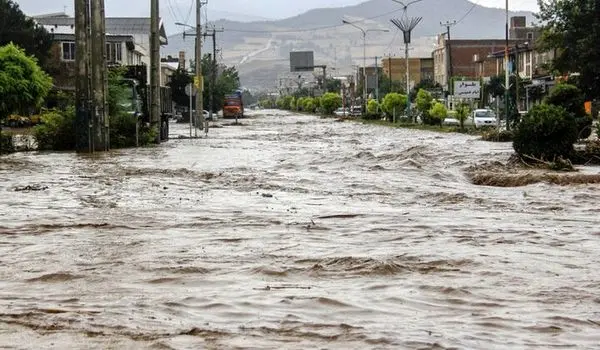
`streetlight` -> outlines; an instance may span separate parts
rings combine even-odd
[[[342,19],[342,23],[350,25],[360,30],[363,36],[363,105],[362,114],[366,113],[367,101],[367,89],[366,84],[367,86],[366,67],[366,34],[369,32],[376,32],[374,31],[383,32],[390,32],[386,29],[364,29],[351,22]]]

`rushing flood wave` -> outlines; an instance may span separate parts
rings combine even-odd
[[[517,188],[474,186],[465,172],[469,166],[508,159],[510,144],[486,143],[469,136],[370,126],[269,111],[232,126],[228,120],[201,139],[176,139],[156,147],[115,151],[89,156],[66,153],[20,153],[0,158],[0,348],[236,349],[549,349],[556,348],[597,349],[600,339],[600,254],[597,201],[598,185],[557,186],[541,182]],[[174,125],[173,138],[188,133],[184,126]]]

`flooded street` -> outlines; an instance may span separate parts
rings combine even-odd
[[[463,169],[487,160],[507,161],[511,144],[488,143],[471,136],[381,127],[273,112],[242,120],[243,125],[211,129],[207,139],[175,139],[157,147],[113,151],[91,157],[72,153],[18,153],[0,159],[0,348],[13,349],[480,349],[597,349],[600,342],[600,217],[598,185],[559,186],[540,184],[516,188],[496,188],[471,185]],[[186,125],[173,125],[172,136],[187,134]]]

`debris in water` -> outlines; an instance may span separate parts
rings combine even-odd
[[[13,191],[20,192],[41,191],[47,190],[48,188],[47,186],[37,185],[26,185],[28,186],[20,187],[16,187]]]

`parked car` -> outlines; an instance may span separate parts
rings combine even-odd
[[[443,125],[450,126],[460,126],[460,122],[456,117],[456,111],[449,111],[448,115],[445,119],[444,118]],[[473,118],[471,113],[464,121],[463,125],[466,126],[473,126]]]
[[[362,106],[352,106],[350,109],[350,115],[353,116],[361,116],[362,114]]]
[[[341,107],[334,111],[334,114],[337,116],[350,116],[350,109]]]
[[[493,111],[489,109],[477,109],[472,112],[471,117],[474,122],[475,128],[489,127],[493,127],[497,126],[497,117]]]

